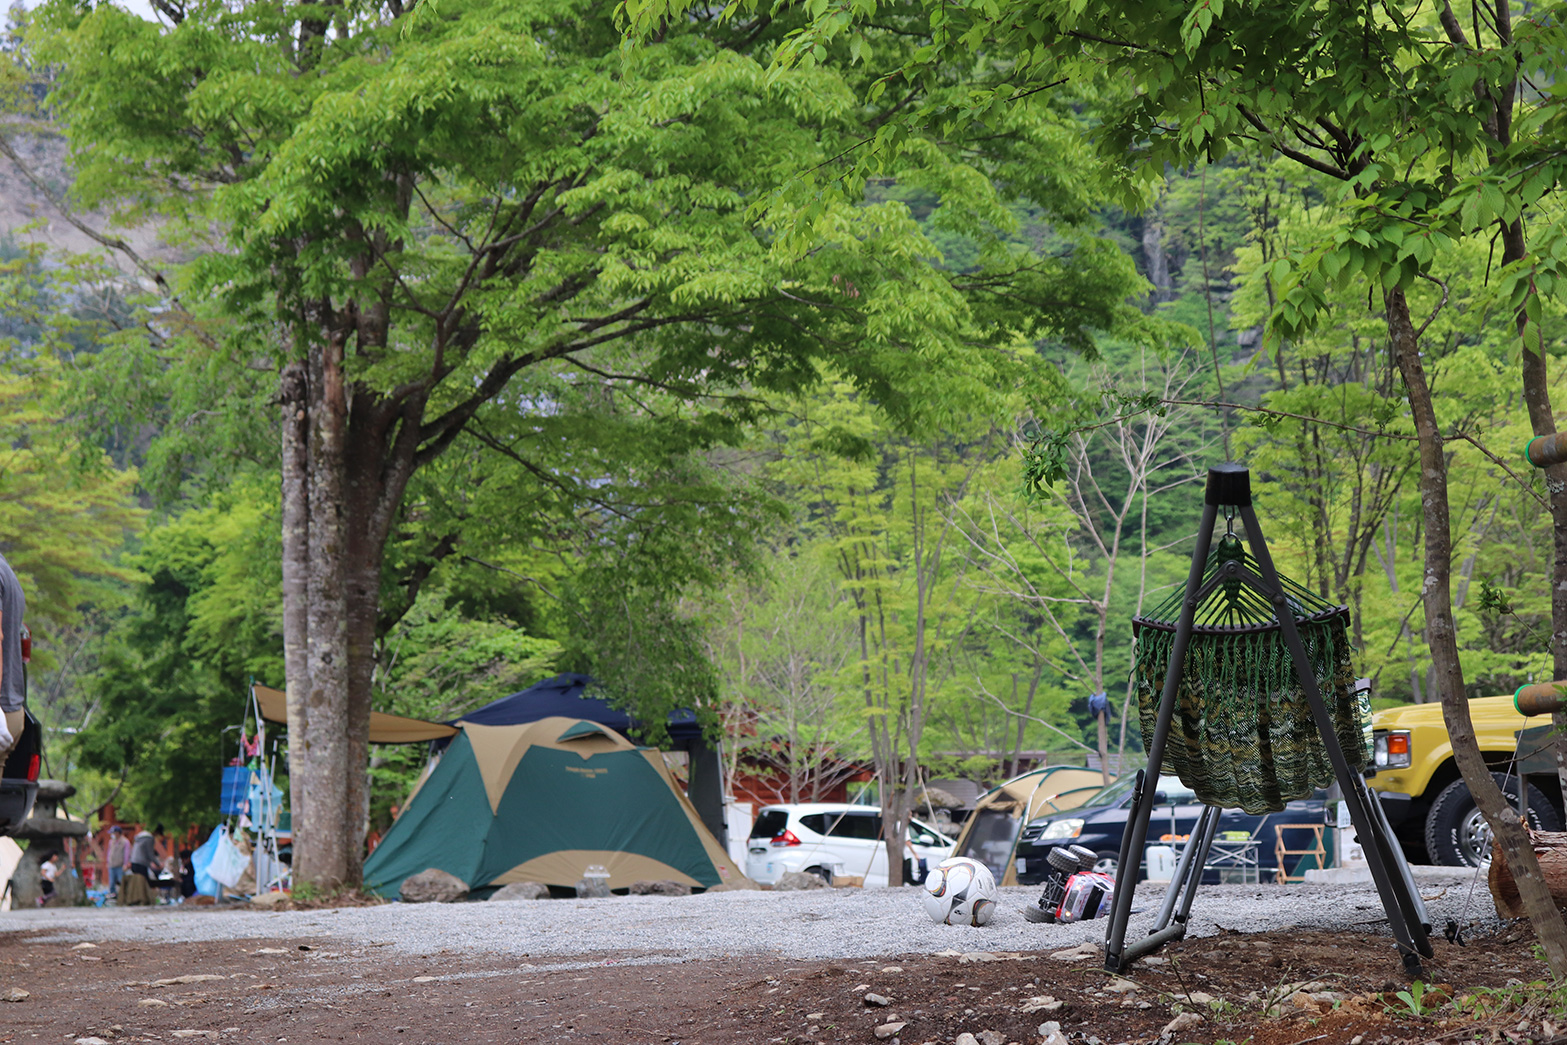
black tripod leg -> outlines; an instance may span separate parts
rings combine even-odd
[[[1403,879],[1388,865],[1385,846],[1376,844],[1380,827],[1365,803],[1363,781],[1349,765],[1337,737],[1332,720],[1319,689],[1296,623],[1265,543],[1254,511],[1249,504],[1239,507],[1261,579],[1271,590],[1266,593],[1274,602],[1284,641],[1294,661],[1298,680],[1306,696],[1323,743],[1344,795],[1358,836],[1374,841],[1366,850],[1367,861],[1407,971],[1419,969],[1419,957],[1433,955],[1429,939],[1417,919],[1412,923],[1407,913],[1417,909]]]
[[[1176,914],[1179,900],[1182,922],[1190,909],[1191,897],[1200,878],[1217,829],[1219,809],[1206,805],[1183,850],[1174,876],[1167,891],[1153,930],[1157,932],[1165,928]],[[1195,877],[1191,872],[1195,866]]]
[[[1147,835],[1147,830],[1178,690],[1182,679],[1185,656],[1192,632],[1197,602],[1196,593],[1200,587],[1218,511],[1216,503],[1205,503],[1184,598],[1175,634],[1153,735],[1148,741],[1148,759],[1141,786],[1136,790],[1119,849],[1115,896],[1106,936],[1106,969],[1115,973],[1121,970],[1126,929]]]
[[[1407,859],[1378,798],[1369,788],[1363,786],[1365,802],[1379,828],[1375,842],[1386,849],[1384,860],[1395,869],[1405,883],[1405,890],[1412,899],[1415,908],[1405,914],[1414,924],[1418,924],[1428,936],[1432,929],[1431,920],[1412,875]]]

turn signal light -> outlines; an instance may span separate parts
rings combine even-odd
[[[30,782],[36,783],[39,777],[41,762],[40,754],[34,753],[29,759],[26,779]]]
[[[1378,731],[1374,734],[1373,753],[1373,764],[1377,770],[1408,768],[1411,764],[1411,737],[1408,731]]]

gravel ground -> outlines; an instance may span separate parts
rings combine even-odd
[[[729,892],[677,898],[646,897],[441,905],[403,904],[290,912],[245,908],[65,908],[0,913],[0,945],[9,933],[44,930],[39,942],[130,940],[149,945],[243,939],[328,939],[340,946],[388,945],[408,955],[455,953],[520,957],[606,955],[621,961],[659,962],[755,955],[796,961],[972,951],[1038,951],[1103,940],[1103,921],[1055,926],[1026,923],[1020,909],[1038,897],[1037,888],[1002,889],[999,913],[988,927],[936,926],[923,914],[916,889],[818,890],[802,892]],[[1192,936],[1205,936],[1222,929],[1261,932],[1296,927],[1387,934],[1380,903],[1370,883],[1202,887],[1192,911]],[[1471,872],[1421,867],[1416,879],[1438,933],[1449,918],[1486,927],[1497,921],[1487,887]],[[1144,886],[1139,891],[1127,939],[1140,938],[1156,913],[1163,888]]]

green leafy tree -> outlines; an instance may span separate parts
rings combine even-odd
[[[1445,244],[1475,236],[1502,242],[1495,298],[1511,317],[1520,357],[1522,397],[1537,435],[1555,431],[1540,325],[1543,297],[1558,294],[1565,236],[1554,194],[1567,171],[1567,125],[1559,104],[1560,70],[1567,62],[1567,20],[1559,3],[1516,11],[1510,0],[1471,5],[1467,25],[1452,5],[1306,6],[1279,2],[1103,3],[1059,2],[955,8],[932,2],[898,10],[929,43],[880,88],[974,68],[995,54],[1009,58],[1004,74],[976,82],[960,109],[911,113],[910,122],[938,120],[962,137],[1003,116],[1014,97],[1074,78],[1137,87],[1108,93],[1095,139],[1132,203],[1168,169],[1250,148],[1281,155],[1327,178],[1332,200],[1353,216],[1348,226],[1273,268],[1280,290],[1268,324],[1274,336],[1300,337],[1321,322],[1330,291],[1353,283],[1378,298],[1418,439],[1425,548],[1421,589],[1434,674],[1459,768],[1507,856],[1529,885],[1525,901],[1557,976],[1567,976],[1567,931],[1538,875],[1522,824],[1495,788],[1474,741],[1464,691],[1451,594],[1452,533],[1444,440],[1409,296],[1418,281],[1443,279],[1432,267]],[[818,3],[782,52],[779,66],[812,66],[860,51],[892,10],[874,0],[859,0],[845,8]],[[1567,670],[1567,464],[1550,472],[1555,537],[1552,645],[1560,675]],[[624,7],[634,27],[644,32],[687,5],[649,0]],[[1536,252],[1529,254],[1524,212],[1536,216]],[[1567,781],[1567,750],[1558,760]]]
[[[414,476],[448,451],[487,405],[534,418],[551,414],[550,382],[595,380],[622,396],[656,388],[683,402],[691,424],[715,413],[743,420],[748,406],[720,392],[801,389],[817,377],[811,359],[826,356],[892,415],[939,411],[955,386],[984,387],[1009,330],[1052,329],[1080,344],[1117,314],[1115,287],[1077,277],[1084,270],[1116,271],[1114,252],[1083,241],[1071,257],[1036,259],[997,249],[961,280],[931,265],[932,251],[902,205],[824,201],[819,224],[835,228],[825,249],[785,251],[747,213],[792,174],[848,149],[883,113],[861,108],[838,73],[804,70],[768,80],[763,62],[786,26],[683,27],[629,56],[604,13],[588,6],[461,2],[411,18],[397,1],[332,9],[204,2],[163,7],[161,25],[108,6],[44,5],[29,32],[30,53],[54,70],[49,104],[71,142],[77,200],[132,221],[157,214],[197,257],[182,269],[154,273],[167,312],[155,331],[162,353],[193,364],[261,361],[274,369],[281,424],[284,632],[299,880],[324,885],[357,882],[368,796],[363,770],[385,558]],[[931,144],[929,168],[957,223],[976,230],[1005,213],[986,174]],[[1035,146],[1022,132],[1008,142],[1013,157]]]

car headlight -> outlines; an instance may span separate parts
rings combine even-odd
[[[1377,769],[1398,769],[1411,767],[1412,761],[1411,754],[1410,731],[1378,731],[1374,734],[1373,755],[1373,763]]]
[[[1052,821],[1045,826],[1040,836],[1040,840],[1049,840],[1071,838],[1079,835],[1084,824],[1084,820],[1080,818],[1066,818]]]

